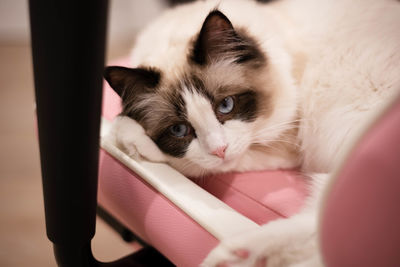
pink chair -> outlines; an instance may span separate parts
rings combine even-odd
[[[324,205],[321,224],[321,247],[326,265],[343,267],[352,266],[394,266],[400,266],[400,96],[371,127],[357,145],[355,150],[349,155],[347,161],[341,169],[331,186]]]
[[[250,230],[275,219],[292,215],[299,210],[307,194],[307,186],[305,181],[296,171],[270,171],[217,175],[203,179],[196,183],[166,165],[147,162],[138,162],[130,158],[111,143],[103,139],[100,157],[98,203],[113,216],[142,239],[154,247],[175,264],[179,266],[198,266],[211,250],[224,238]],[[400,201],[400,157],[400,98],[383,119],[372,128],[353,153],[332,187],[326,201],[322,219],[321,246],[326,264],[330,266],[400,266],[400,226],[400,212],[397,206]],[[119,96],[105,83],[103,95],[103,111],[102,136],[106,135],[111,121],[121,110]],[[117,65],[127,65],[126,59],[113,63]]]

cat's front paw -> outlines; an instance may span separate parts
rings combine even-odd
[[[258,252],[257,248],[253,248],[250,243],[246,244],[245,238],[238,242],[234,242],[239,240],[230,239],[222,242],[215,248],[211,252],[203,262],[201,265],[203,267],[231,267],[250,266],[254,266],[261,267],[267,266],[267,260],[266,256]]]
[[[207,257],[202,264],[203,267],[237,267],[241,266],[250,267],[254,266],[259,267],[263,266],[274,267],[302,266],[313,267],[322,266],[319,259],[315,224],[314,219],[303,217],[294,218],[288,219],[284,219],[275,221],[263,226],[255,231],[222,241]]]
[[[118,116],[113,123],[112,130],[110,131],[109,138],[114,140],[115,144],[120,148],[128,155],[132,158],[139,161],[144,159],[149,160],[155,162],[166,162],[166,159],[164,155],[150,137],[146,133],[142,126],[137,122],[129,117],[123,116]]]

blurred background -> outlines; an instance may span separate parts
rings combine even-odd
[[[39,160],[39,153],[34,124],[34,96],[33,77],[31,57],[28,9],[28,1],[0,0],[0,175],[0,267],[42,266],[56,266],[51,243],[46,237],[45,228],[42,191]],[[128,55],[138,31],[167,7],[167,0],[116,0],[110,2],[109,12],[107,62],[122,56]],[[134,249],[136,245],[126,243],[107,225],[98,218],[96,230],[96,235],[93,241],[93,252],[97,259],[105,261],[113,260],[129,253]]]

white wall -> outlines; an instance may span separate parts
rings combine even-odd
[[[161,12],[165,7],[165,1],[161,0],[110,0],[108,32],[109,48],[116,46],[121,43],[131,42],[134,38],[135,34],[145,25]],[[18,0],[0,0],[0,44],[29,44],[29,29],[28,6],[28,1]]]
[[[165,7],[165,1],[159,0],[115,0],[110,2],[109,25],[109,40],[113,43],[126,40],[127,39],[132,39],[135,34],[161,12]]]
[[[29,32],[28,29],[29,22],[28,15],[28,1],[12,0],[0,0],[0,43],[5,44],[11,44],[28,43]]]

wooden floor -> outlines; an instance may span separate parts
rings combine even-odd
[[[38,147],[34,127],[34,98],[33,79],[30,50],[29,46],[4,46],[0,47],[0,266],[9,267],[33,266],[50,267],[56,266],[50,241],[46,238],[39,160]],[[96,258],[105,261],[112,260],[132,252],[136,246],[124,243],[108,226],[98,219],[96,230],[96,235],[93,241],[93,250]],[[119,50],[109,56],[121,54],[123,50]]]

